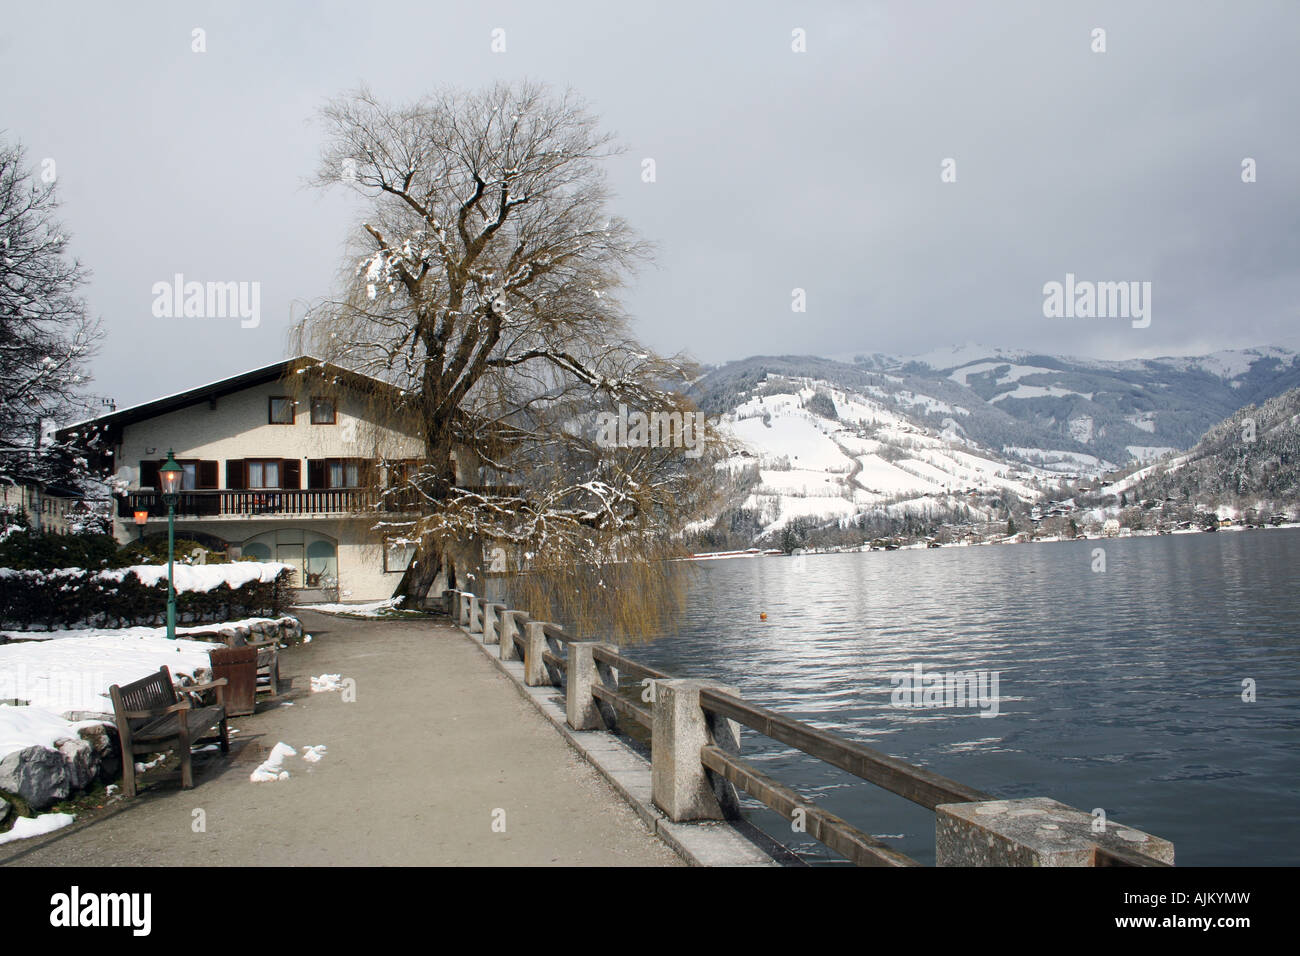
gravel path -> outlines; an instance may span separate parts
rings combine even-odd
[[[119,800],[55,834],[0,846],[0,864],[108,866],[276,865],[681,865],[680,859],[652,834],[603,779],[570,748],[483,654],[456,630],[428,621],[362,621],[303,612],[301,618],[313,642],[281,653],[281,699],[293,706],[261,705],[255,716],[233,719],[232,754],[196,755],[196,789],[179,790],[179,772],[152,772],[153,784],[134,801]],[[324,759],[312,764],[295,755],[284,760],[289,779],[253,784],[248,777],[280,740],[302,753],[307,745],[326,745]],[[356,702],[345,703],[340,692],[310,693],[311,677],[329,673],[355,679]],[[195,810],[204,810],[206,832],[194,832]]]

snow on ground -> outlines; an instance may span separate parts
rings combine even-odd
[[[113,684],[127,684],[158,670],[161,665],[167,665],[173,677],[206,675],[210,667],[208,653],[214,648],[212,643],[133,634],[94,634],[77,639],[0,645],[0,700],[14,699],[27,700],[31,708],[39,708],[56,715],[113,715],[107,689]],[[8,720],[7,711],[26,709],[5,707],[0,708],[0,720]]]
[[[967,377],[1006,367],[1007,372],[996,379],[996,385],[1009,384],[1029,375],[1059,375],[1061,370],[1005,362],[985,361],[962,366],[949,373],[948,378],[965,386],[969,385]]]
[[[1189,459],[1190,455],[1183,455],[1144,467],[1113,483],[1107,490],[1111,493],[1117,495],[1126,492],[1159,469],[1165,469],[1174,470],[1183,464]]]
[[[289,771],[283,769],[283,760],[289,756],[297,756],[297,750],[282,742],[278,742],[272,750],[266,761],[259,765],[250,775],[250,782],[271,782],[288,779],[290,775]]]
[[[1029,356],[1029,352],[1023,350],[1007,349],[986,346],[973,343],[945,348],[915,356],[909,358],[927,365],[936,370],[952,369],[965,366],[980,360],[995,358],[1008,360],[997,364],[1007,364],[1020,361]]]
[[[1002,450],[1004,454],[1010,454],[1035,463],[1036,467],[1047,472],[1075,472],[1091,475],[1100,475],[1115,469],[1115,465],[1096,456],[1067,450],[1055,450],[1015,446],[1004,446]]]
[[[0,706],[0,761],[12,753],[37,745],[53,750],[55,741],[77,736],[78,728],[98,722],[94,721],[73,722],[39,707],[23,706]],[[0,691],[0,697],[8,698],[4,691]]]
[[[381,617],[384,611],[398,609],[406,596],[398,596],[387,600],[357,604],[335,603],[303,604],[294,606],[323,613],[340,614],[346,614],[361,617]]]
[[[1289,360],[1294,363],[1296,359],[1295,353],[1279,346],[1236,350],[1225,350],[1198,357],[1163,357],[1153,360],[1157,363],[1184,371],[1198,368],[1227,380],[1236,378],[1247,373],[1255,362],[1262,358],[1278,358],[1284,363]]]
[[[783,459],[791,466],[826,471],[850,471],[851,464],[841,450],[819,425],[820,420],[810,413],[793,414],[791,408],[783,407],[783,414],[773,414],[768,420],[771,425],[765,425],[762,417],[740,418],[731,425],[730,431],[759,455],[761,464],[771,466]],[[786,396],[771,396],[764,400],[771,403]],[[756,403],[750,402],[737,411],[742,412]]]
[[[1125,448],[1133,458],[1140,462],[1146,462],[1160,458],[1177,450],[1173,447],[1167,446],[1144,446],[1130,445]]]
[[[75,818],[73,814],[65,813],[46,813],[31,818],[18,816],[9,832],[0,833],[0,844],[18,840],[30,838],[53,832],[69,825],[74,822]]]
[[[823,497],[833,496],[843,487],[840,475],[819,471],[800,469],[784,470],[764,469],[760,471],[761,491],[787,496],[798,497],[818,496]]]
[[[341,689],[342,685],[342,678],[341,674],[327,674],[311,677],[311,689],[313,693],[336,691]]]
[[[1087,444],[1091,442],[1094,432],[1094,419],[1089,416],[1079,416],[1068,421],[1069,432],[1072,438],[1082,444]]]
[[[1137,428],[1150,433],[1154,433],[1156,425],[1155,422],[1155,412],[1142,412],[1144,413],[1125,416],[1125,420]]]
[[[886,496],[908,493],[920,494],[939,493],[944,490],[942,485],[917,476],[875,455],[866,455],[857,459],[863,468],[854,480],[865,489]]]
[[[1018,385],[1013,390],[995,395],[989,402],[996,403],[1006,399],[1024,400],[1049,397],[1064,397],[1077,396],[1092,400],[1094,393],[1084,393],[1055,386]]]

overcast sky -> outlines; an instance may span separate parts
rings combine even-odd
[[[406,101],[443,85],[472,86],[527,77],[576,89],[628,149],[609,165],[616,210],[659,246],[657,266],[642,273],[627,300],[648,345],[713,363],[754,354],[885,352],[910,355],[967,341],[1113,359],[1266,344],[1300,345],[1300,2],[946,3],[233,3],[213,3],[10,3],[0,24],[0,129],[26,146],[32,164],[53,158],[72,248],[94,274],[86,294],[109,333],[94,367],[97,391],[127,405],[284,358],[292,304],[329,293],[354,219],[349,199],[305,187],[322,142],[315,114],[325,99],[364,83],[389,100]],[[1152,282],[1151,325],[1137,329],[1124,319],[1045,319],[1043,285],[1070,272],[1082,280]],[[242,329],[237,319],[155,319],[152,287],[179,272],[188,280],[260,282],[261,325]],[[806,289],[807,312],[792,313],[792,289]],[[641,182],[642,159],[655,159],[656,182]],[[1257,182],[1242,183],[1242,161],[1256,160]],[[192,52],[194,28],[205,30],[206,53]],[[806,53],[791,50],[794,29],[806,31]],[[940,181],[946,158],[955,160],[956,182]],[[505,30],[506,52],[491,51],[495,28]],[[1105,53],[1094,52],[1093,29],[1105,29]]]

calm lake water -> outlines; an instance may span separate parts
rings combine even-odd
[[[1179,865],[1295,865],[1300,862],[1300,592],[1300,530],[1274,530],[1020,545],[806,556],[801,571],[792,557],[697,562],[686,616],[675,633],[627,650],[628,655],[678,676],[709,677],[734,685],[748,698],[1001,797],[1046,796],[1174,841]],[[933,813],[746,730],[741,749],[766,772],[925,864],[933,862]],[[928,671],[997,671],[1001,698],[998,717],[979,717],[979,709],[891,707],[891,676],[919,663]],[[794,833],[780,816],[750,803],[750,819],[813,862],[836,862],[838,857]],[[1242,702],[1243,681],[1255,680],[1257,701]],[[1105,548],[1106,572],[1094,572],[1094,548]]]

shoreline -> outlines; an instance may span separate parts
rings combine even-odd
[[[748,559],[770,557],[796,557],[818,554],[844,554],[906,550],[925,550],[1032,544],[1043,544],[1084,541],[1107,541],[1137,538],[1230,533],[1300,529],[1300,522],[1287,522],[1277,525],[1253,526],[1229,526],[1209,531],[1201,529],[1179,529],[1161,532],[1142,529],[1123,534],[1065,537],[1057,535],[1015,540],[1016,536],[1010,538],[942,543],[931,543],[924,540],[890,547],[861,546],[837,548],[802,548],[789,553],[776,549],[753,548],[739,551],[701,552],[678,560],[697,562],[733,559]]]

